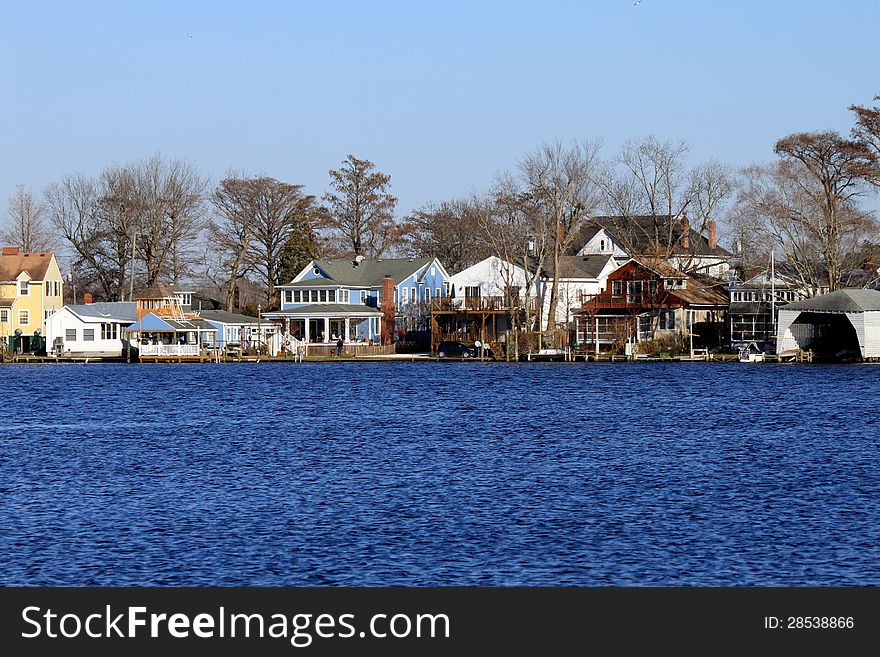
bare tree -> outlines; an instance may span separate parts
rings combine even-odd
[[[627,142],[616,159],[609,163],[597,180],[603,191],[606,211],[614,217],[614,225],[608,226],[630,254],[655,256],[663,260],[675,259],[676,268],[687,271],[693,268],[692,247],[689,243],[691,229],[702,234],[710,220],[716,219],[722,215],[735,190],[735,177],[728,167],[714,160],[692,167],[685,161],[690,149],[684,142],[661,141],[652,135],[644,139]]]
[[[826,285],[833,291],[841,286],[849,254],[854,253],[866,238],[876,233],[876,222],[871,214],[860,209],[856,201],[864,189],[864,182],[848,174],[852,184],[843,185],[843,180],[834,181],[844,170],[842,163],[834,167],[835,173],[823,183],[799,158],[790,158],[770,165],[749,167],[743,171],[740,200],[762,223],[764,232],[772,243],[780,248],[787,263],[794,268],[805,290],[814,294]],[[814,171],[826,170],[822,166]]]
[[[518,360],[520,336],[521,332],[541,328],[541,309],[532,310],[536,282],[544,270],[546,260],[552,252],[553,238],[550,223],[540,206],[512,175],[505,173],[497,178],[490,193],[486,211],[480,214],[479,223],[494,255],[502,261],[500,273],[504,286],[505,305],[510,311],[513,336],[513,345],[508,342],[506,355],[510,356],[512,347],[514,360]],[[523,278],[519,278],[519,270],[523,271]]]
[[[586,222],[594,213],[600,202],[600,191],[595,182],[600,142],[574,142],[567,148],[559,141],[543,145],[523,159],[520,165],[521,172],[531,197],[545,215],[550,226],[551,244],[551,255],[554,274],[550,292],[547,330],[556,330],[556,317],[559,300],[559,281],[562,275],[562,258]]]
[[[455,199],[437,204],[429,204],[415,211],[406,218],[402,227],[403,237],[403,254],[418,257],[438,257],[449,272],[458,272],[491,255],[492,250],[480,221],[486,209],[486,200],[475,195],[469,198]]]
[[[285,253],[299,243],[308,251],[314,251],[316,226],[324,218],[324,212],[312,195],[303,194],[303,185],[285,183],[269,177],[230,178],[221,181],[211,198],[219,220],[212,223],[211,234],[224,257],[230,276],[225,305],[231,309],[234,302],[234,287],[247,271],[251,271],[258,275],[265,285],[267,302],[271,307],[275,302],[275,289],[279,282]]]
[[[44,193],[49,221],[70,246],[75,255],[74,267],[78,272],[84,284],[96,283],[98,293],[106,300],[118,299],[122,289],[121,269],[108,254],[106,247],[107,230],[100,215],[99,206],[100,193],[97,182],[92,178],[77,173],[65,175],[60,182],[51,184]]]
[[[12,246],[16,246],[25,252],[37,252],[51,250],[55,240],[45,219],[46,210],[42,203],[35,199],[31,191],[19,184],[9,200],[7,214],[8,220],[7,224],[0,233],[0,242]]]
[[[227,177],[220,182],[211,195],[210,200],[215,210],[215,219],[209,223],[209,232],[212,243],[218,253],[222,268],[228,273],[228,280],[226,284],[224,306],[229,313],[235,308],[235,287],[248,269],[247,260],[256,231],[256,213],[252,208],[252,193],[250,179],[230,172]]]
[[[398,199],[389,193],[390,176],[375,170],[374,162],[359,159],[349,154],[339,170],[330,170],[332,192],[326,193],[323,198],[329,205],[328,229],[332,243],[341,254],[379,257],[400,238],[400,228],[395,221],[394,212]]]
[[[861,143],[874,155],[880,158],[880,105],[870,107],[851,105],[849,109],[856,113],[856,123],[852,131],[852,138]],[[876,157],[872,164],[865,169],[864,178],[869,182],[880,187],[880,166]],[[873,99],[880,102],[880,94]]]

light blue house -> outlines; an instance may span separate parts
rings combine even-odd
[[[379,343],[382,338],[383,303],[394,314],[396,331],[429,330],[431,301],[447,294],[449,275],[437,258],[366,259],[360,256],[354,259],[313,260],[288,284],[277,287],[281,296],[281,310],[262,314],[266,318],[282,324],[284,332],[307,342],[335,343],[341,337],[345,343],[370,341]],[[383,299],[383,279],[387,278],[384,286],[394,297],[390,300]]]

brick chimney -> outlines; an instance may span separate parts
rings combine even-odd
[[[396,311],[394,301],[394,282],[390,275],[386,274],[382,280],[382,301],[380,310],[382,311],[383,315],[381,323],[381,344],[386,345],[393,344],[396,325]]]
[[[3,247],[2,252],[3,255],[18,255],[19,251],[19,247]]]
[[[715,220],[710,220],[707,222],[708,238],[708,244],[710,249],[714,251],[717,246],[717,224]]]
[[[85,292],[83,296],[83,303],[87,305],[93,303],[93,297],[91,293],[89,292]]]
[[[681,216],[680,225],[681,234],[680,243],[684,250],[689,250],[689,236],[690,228],[687,215],[685,214]]]

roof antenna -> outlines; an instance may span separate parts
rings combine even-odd
[[[365,260],[365,256],[361,255],[356,255],[353,261],[353,266],[354,268],[358,268],[360,263],[364,260]]]

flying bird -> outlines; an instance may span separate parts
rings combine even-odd
[[[191,39],[192,38],[192,34],[187,32],[186,37]]]

